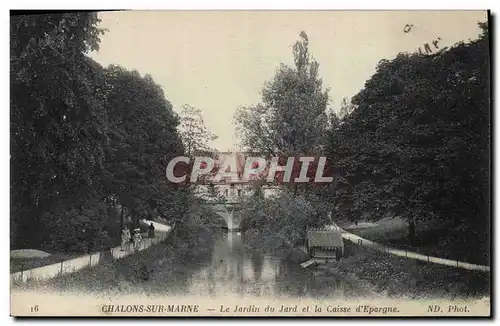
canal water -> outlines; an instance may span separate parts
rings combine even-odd
[[[216,298],[221,298],[225,296],[238,296],[243,298],[254,297],[293,298],[301,297],[306,298],[324,299],[333,298],[341,300],[355,295],[354,289],[346,282],[337,276],[314,268],[304,269],[297,263],[290,262],[282,257],[265,254],[250,249],[245,244],[244,236],[240,232],[218,233],[214,242],[210,257],[203,261],[192,266],[186,266],[182,276],[177,281],[170,284],[170,294]]]

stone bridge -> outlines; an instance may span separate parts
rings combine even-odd
[[[236,212],[240,206],[240,202],[206,202],[203,206],[209,207],[218,215],[222,217],[226,223],[229,231],[235,231],[240,229],[241,222],[239,216],[234,214],[235,210]]]
[[[201,184],[195,191],[195,196],[204,201],[204,206],[211,207],[214,212],[223,218],[226,223],[229,230],[239,230],[241,222],[240,219],[239,214],[234,214],[241,206],[241,201],[245,198],[253,194],[253,190],[252,187],[243,185],[219,184],[215,186],[215,192],[211,192],[207,186]],[[264,197],[268,197],[276,194],[278,187],[262,187]]]

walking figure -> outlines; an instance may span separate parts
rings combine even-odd
[[[150,238],[154,238],[155,227],[154,226],[152,222],[149,227],[148,236]]]
[[[127,226],[123,226],[122,232],[121,235],[121,251],[124,251],[128,249],[129,247],[130,239],[131,237],[130,232]]]
[[[134,229],[133,242],[134,250],[138,250],[140,246],[140,243],[142,239],[140,232],[140,231],[139,227],[138,229]]]

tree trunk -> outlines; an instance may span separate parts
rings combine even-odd
[[[120,230],[122,230],[124,225],[124,206],[122,203],[121,210],[121,215],[120,226]]]
[[[411,219],[410,217],[409,222],[409,235],[408,233],[409,241],[410,245],[413,246],[415,245],[415,223],[412,217]]]
[[[137,215],[135,213],[133,217],[132,216],[132,221],[133,229],[139,228],[139,219]]]

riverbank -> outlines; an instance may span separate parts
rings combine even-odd
[[[352,282],[356,283],[369,291],[374,291],[388,297],[395,298],[430,299],[440,299],[479,298],[490,295],[490,274],[485,272],[473,271],[429,263],[388,254],[352,244],[345,243],[346,257],[339,262],[325,264],[316,268],[331,272],[341,276]]]
[[[179,227],[172,236],[163,242],[144,250],[118,260],[113,259],[109,256],[105,257],[99,265],[85,268],[69,275],[60,276],[50,280],[37,282],[29,282],[25,284],[14,284],[15,287],[23,289],[35,289],[39,291],[57,291],[102,294],[118,294],[143,292],[149,294],[156,292],[165,293],[165,288],[170,284],[182,284],[182,279],[187,279],[188,275],[184,275],[184,266],[194,264],[210,256],[210,251],[212,236],[208,230],[202,227],[187,228]],[[190,234],[186,239],[182,237]]]
[[[399,218],[386,218],[373,223],[360,223],[356,226],[351,223],[345,225],[339,224],[343,229],[351,233],[378,243],[423,254],[447,259],[463,261],[475,264],[486,265],[490,265],[489,244],[488,240],[484,237],[479,236],[471,231],[464,230],[452,226],[447,223],[417,223],[415,231],[415,242],[413,246],[409,245],[408,240],[409,227],[407,222]]]

